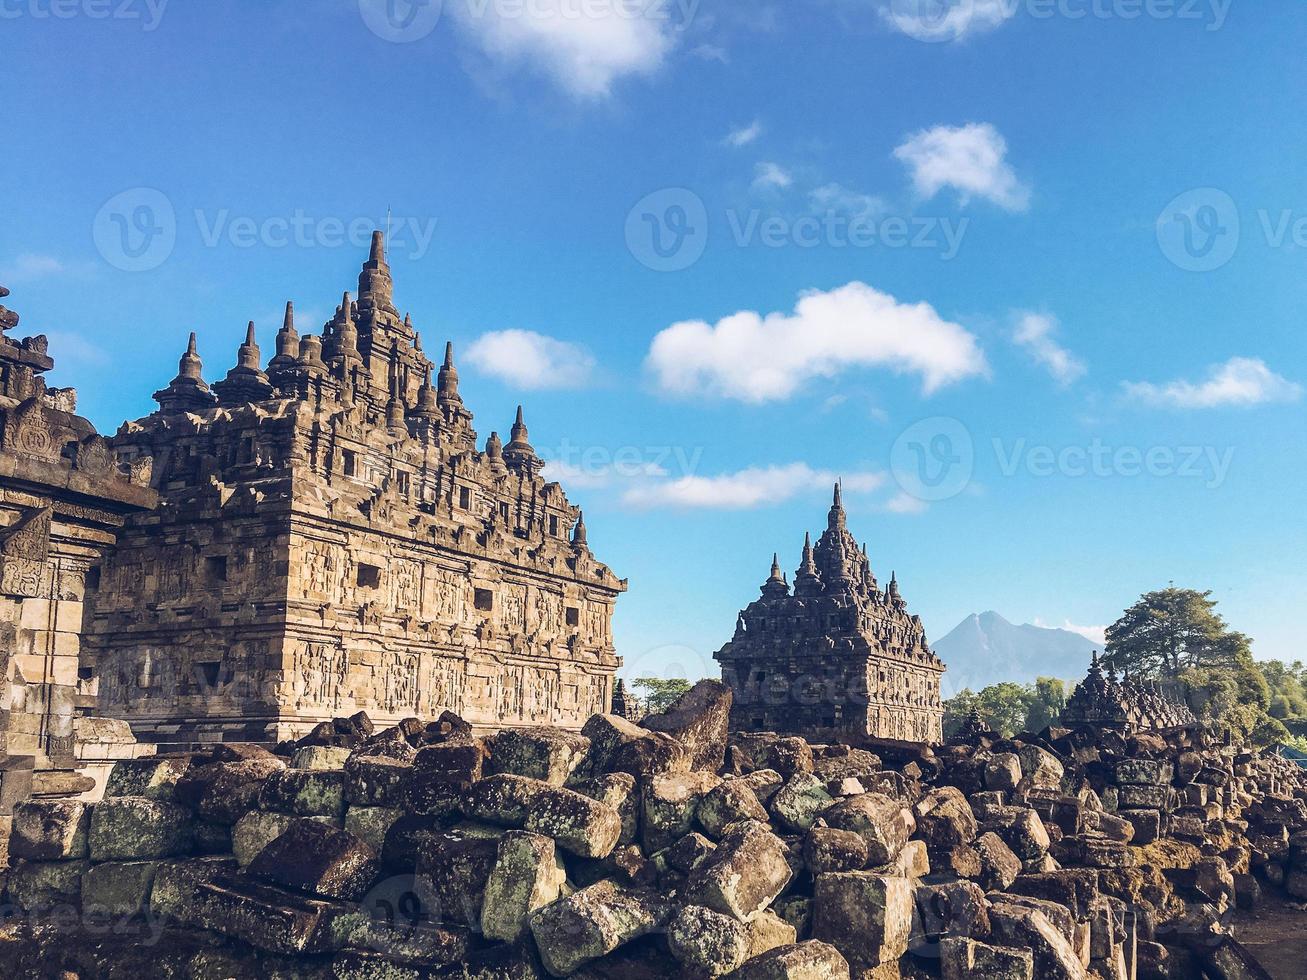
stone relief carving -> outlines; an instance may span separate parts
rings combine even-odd
[[[16,523],[0,532],[0,592],[8,595],[33,598],[40,595],[48,563],[52,510],[49,506],[38,509],[32,509],[23,514]]]

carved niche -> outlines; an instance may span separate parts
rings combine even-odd
[[[0,532],[0,592],[8,595],[30,598],[39,597],[48,562],[52,508],[47,507],[27,510],[16,523]]]

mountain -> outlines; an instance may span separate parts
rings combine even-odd
[[[949,668],[944,680],[946,693],[956,693],[965,688],[977,691],[984,687],[1005,681],[1032,683],[1039,677],[1054,677],[1076,682],[1083,678],[1097,644],[1077,633],[1028,625],[1014,625],[993,611],[970,616],[945,637],[930,646]]]

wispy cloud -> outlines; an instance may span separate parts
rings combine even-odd
[[[1073,624],[1070,620],[1065,620],[1061,626],[1046,623],[1041,618],[1036,618],[1033,624],[1038,627],[1049,629],[1060,629],[1080,635],[1101,647],[1106,646],[1106,625],[1094,626],[1085,626]]]
[[[467,348],[466,359],[478,370],[515,386],[529,390],[578,388],[588,384],[595,366],[595,359],[586,348],[528,330],[510,329],[486,333],[477,339]]]
[[[65,271],[65,266],[60,260],[52,256],[27,253],[18,256],[9,264],[5,273],[12,282],[28,281],[60,273]]]
[[[1068,386],[1080,378],[1088,371],[1085,363],[1057,342],[1055,336],[1060,326],[1053,316],[1029,312],[1017,313],[1017,322],[1012,334],[1013,342],[1041,366],[1061,385]]]
[[[975,336],[961,326],[944,319],[928,303],[904,303],[859,281],[828,292],[814,290],[801,295],[793,313],[742,311],[712,324],[701,320],[673,324],[654,337],[646,362],[662,392],[673,395],[710,395],[756,404],[789,398],[813,378],[835,376],[848,369],[879,367],[920,376],[925,394],[966,378],[987,374],[988,364]]]
[[[811,210],[820,215],[833,214],[856,219],[870,219],[884,213],[887,207],[885,202],[881,198],[848,188],[838,183],[830,183],[813,189],[809,195]]]
[[[534,0],[528,4],[458,3],[447,6],[456,20],[492,60],[507,64],[527,63],[543,71],[571,94],[587,100],[607,96],[617,80],[634,75],[649,75],[661,68],[675,44],[676,30],[671,18],[652,4],[637,15],[617,4],[593,4],[581,13],[571,0]]]
[[[871,493],[886,484],[886,477],[883,473],[864,471],[841,475],[833,471],[814,469],[803,462],[777,466],[754,467],[715,476],[688,475],[673,479],[647,481],[630,487],[621,498],[628,506],[642,509],[663,507],[695,509],[739,510],[779,504],[807,493],[828,492],[835,482],[842,479],[845,492],[855,494]]]
[[[754,120],[751,124],[732,130],[727,136],[725,140],[726,145],[736,148],[741,148],[751,145],[759,139],[763,132],[763,123],[759,120]]]
[[[1248,407],[1271,403],[1297,402],[1303,394],[1303,387],[1274,372],[1260,358],[1234,357],[1223,364],[1213,366],[1204,380],[1196,382],[1180,379],[1161,384],[1149,382],[1125,382],[1123,388],[1130,398],[1151,405],[1182,409],[1200,409],[1231,406]]]
[[[910,0],[878,0],[880,14],[894,29],[919,40],[937,42],[959,41],[971,35],[990,31],[1002,25],[1017,12],[1019,5],[1011,0],[925,0],[921,3]]]
[[[792,174],[779,164],[772,162],[762,162],[757,165],[754,180],[752,186],[755,191],[775,191],[787,189],[793,185],[794,181]]]
[[[1018,178],[1006,159],[1008,147],[1005,140],[993,125],[972,123],[959,127],[939,126],[913,134],[894,151],[894,156],[907,166],[917,193],[928,200],[946,188],[954,188],[964,206],[974,197],[985,199],[1008,211],[1024,211],[1029,207],[1030,190]]]
[[[906,492],[900,492],[884,504],[884,510],[891,513],[908,516],[918,515],[927,511],[929,507],[928,503]]]

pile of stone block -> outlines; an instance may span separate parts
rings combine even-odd
[[[767,734],[727,734],[730,693],[706,681],[670,711],[637,725],[615,715],[593,716],[581,732],[518,728],[480,737],[453,714],[376,731],[363,715],[339,720],[275,751],[223,744],[204,754],[125,761],[115,766],[102,802],[28,801],[15,811],[7,900],[16,911],[0,929],[0,975],[98,977],[140,974],[184,977],[405,978],[729,978],[744,980],[927,977],[1004,980],[1255,977],[1257,967],[1223,927],[1226,911],[1256,902],[1262,887],[1301,896],[1307,880],[1307,779],[1282,760],[1227,748],[1053,730],[1011,741],[982,735],[931,749],[866,749]]]

